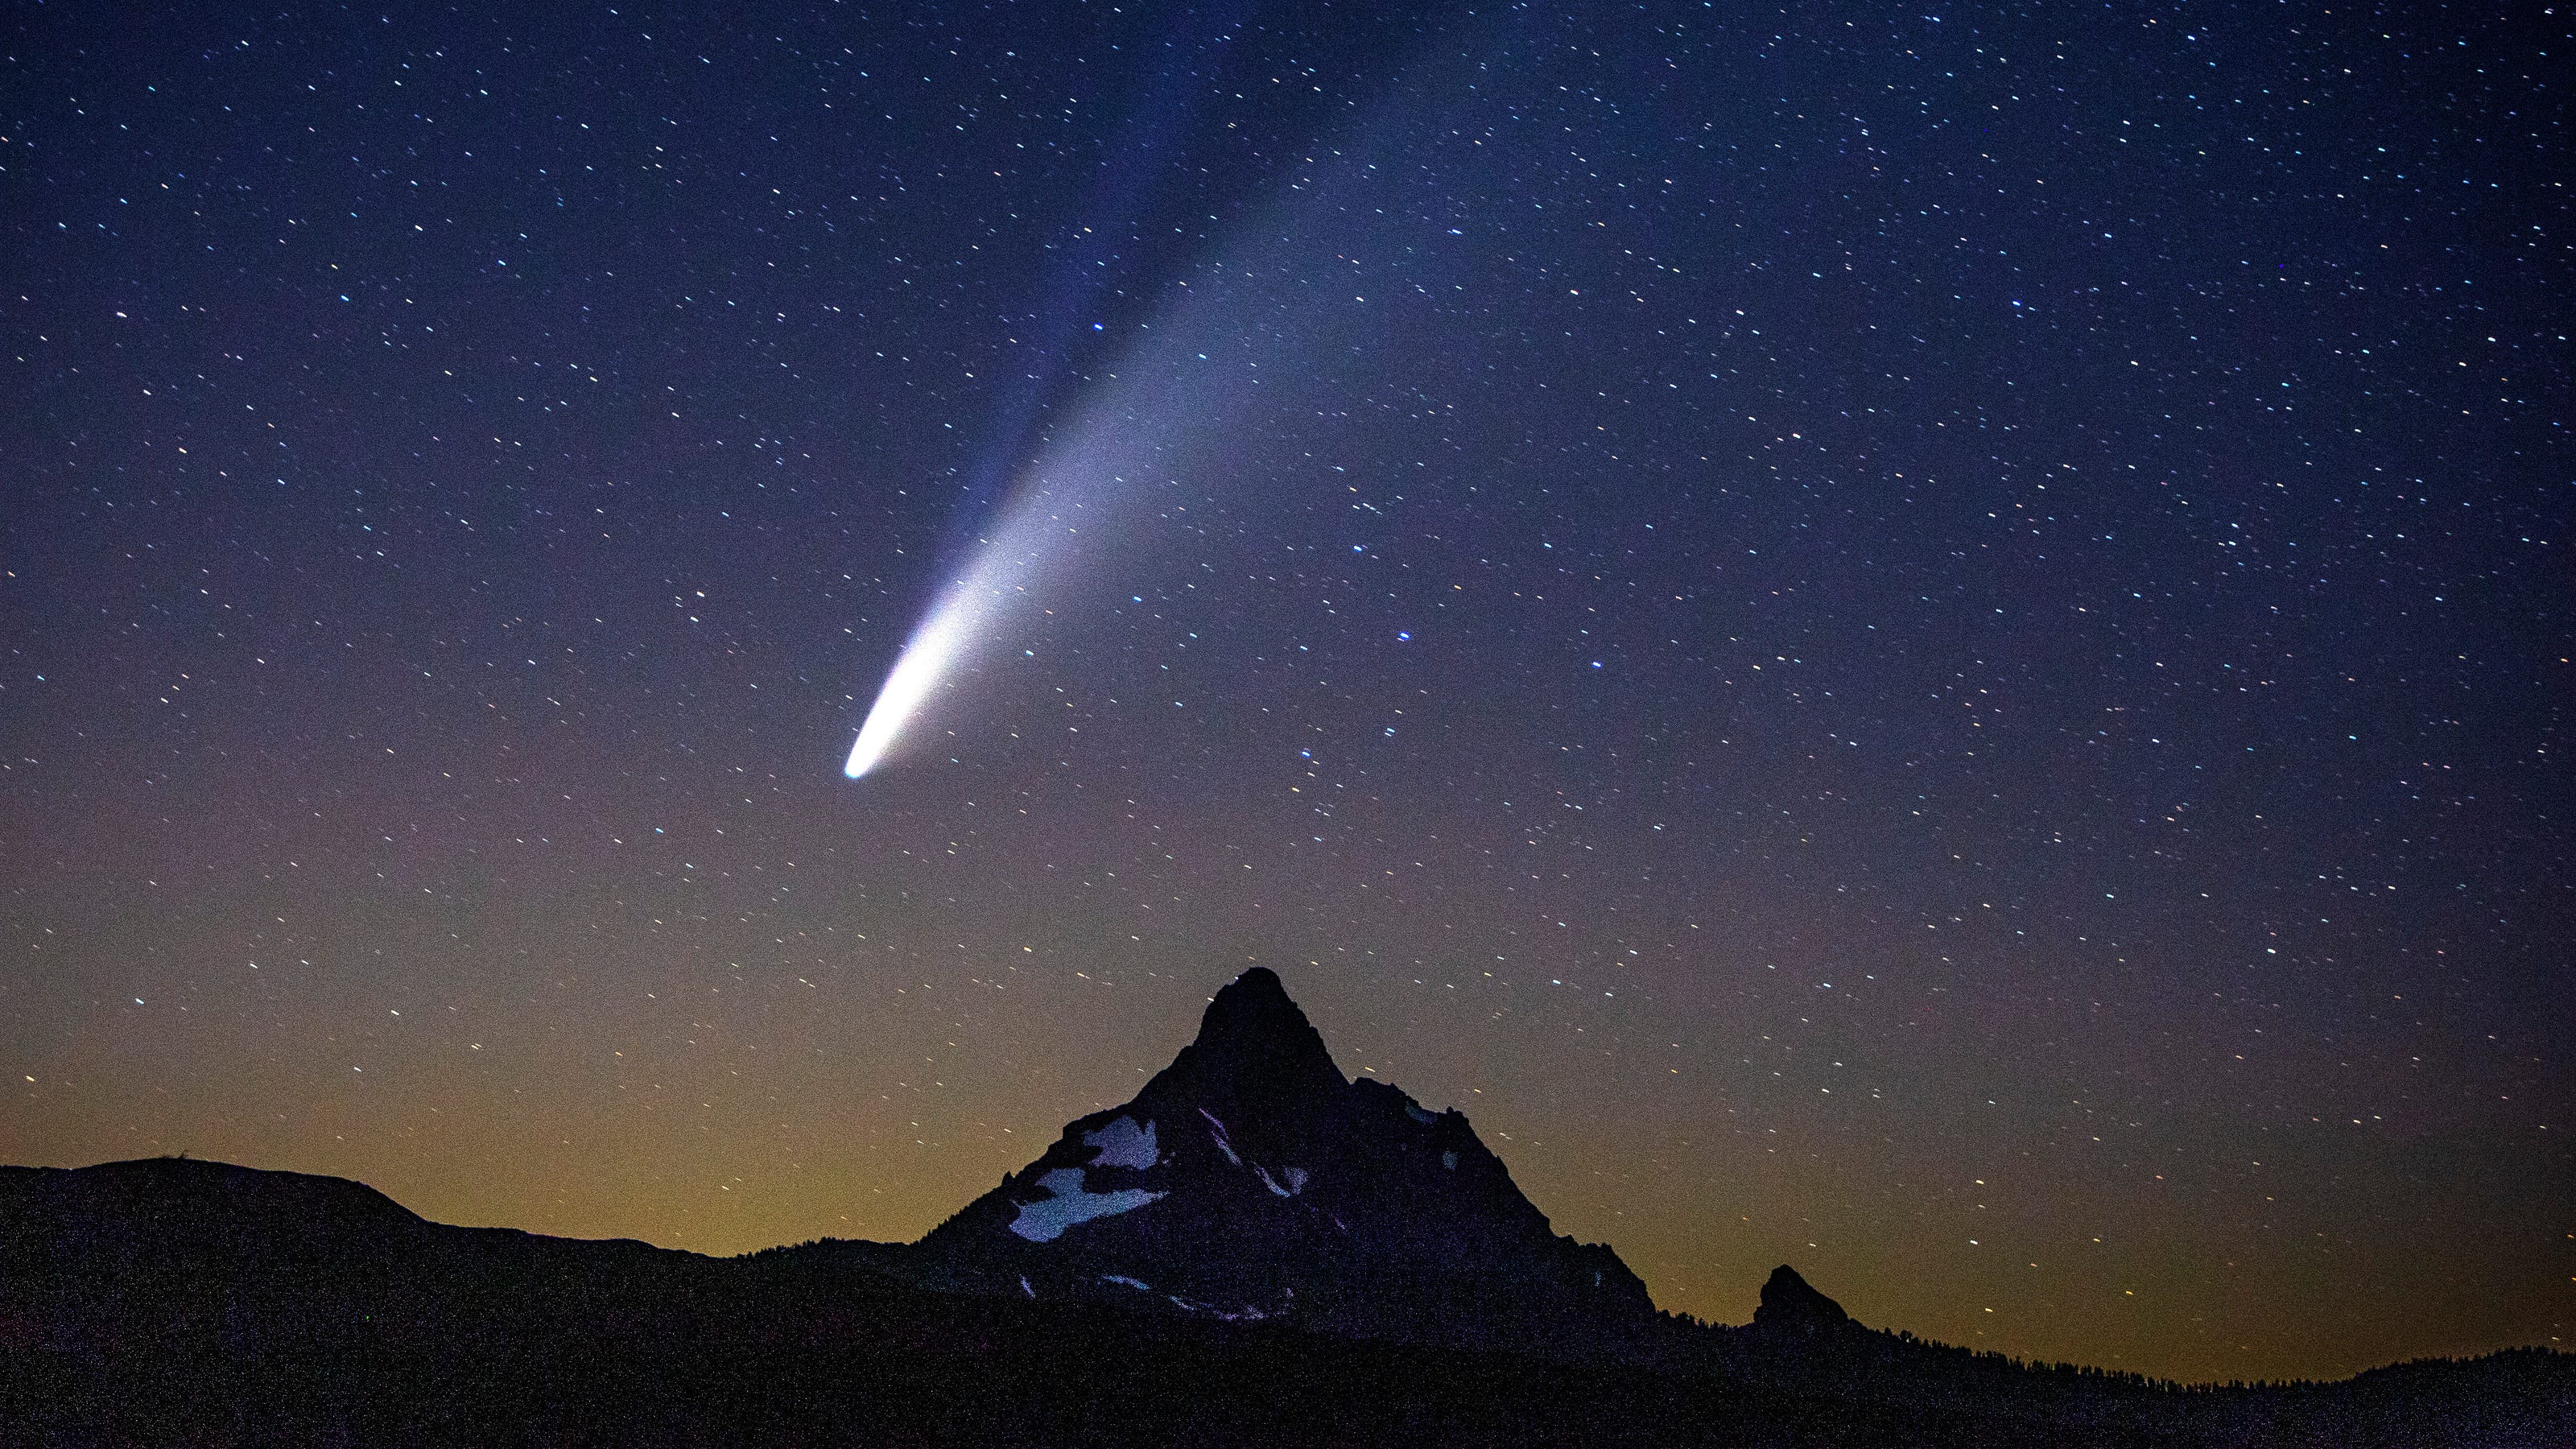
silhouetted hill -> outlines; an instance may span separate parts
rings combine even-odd
[[[0,1169],[0,1444],[1016,1444],[2105,1445],[2560,1446],[2576,1427],[2576,1357],[2535,1350],[2382,1369],[2342,1384],[2254,1390],[2163,1390],[2113,1376],[2035,1369],[1858,1327],[1781,1334],[1771,1318],[1730,1330],[1659,1318],[1656,1340],[1609,1357],[1562,1359],[1360,1340],[1284,1326],[917,1288],[898,1245],[821,1243],[723,1261],[626,1242],[586,1242],[428,1223],[354,1182],[161,1159],[75,1170]]]
[[[1761,1288],[1753,1328],[1764,1335],[1805,1337],[1841,1333],[1858,1327],[1838,1303],[1811,1287],[1791,1266],[1784,1264],[1776,1268]]]
[[[2034,1366],[1864,1327],[1786,1264],[1769,1276],[1751,1325],[1717,1328],[1658,1313],[1614,1252],[1558,1236],[1457,1112],[1431,1113],[1391,1085],[1346,1079],[1274,975],[1256,970],[1218,993],[1195,1040],[1129,1104],[1075,1120],[1047,1152],[914,1245],[822,1241],[723,1261],[628,1241],[589,1242],[435,1224],[352,1182],[173,1158],[64,1169],[0,1168],[0,1445],[235,1444],[1443,1444],[1838,1446],[2441,1446],[2530,1449],[2576,1445],[2576,1357],[2538,1349],[2390,1366],[2338,1384],[2193,1389],[2069,1366]]]

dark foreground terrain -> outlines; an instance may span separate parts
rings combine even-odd
[[[0,1444],[1447,1444],[2564,1446],[2576,1442],[2576,1357],[2534,1350],[2384,1369],[2335,1385],[2188,1391],[2095,1374],[2039,1370],[1861,1329],[1784,1269],[1753,1327],[1709,1328],[1674,1319],[1615,1351],[1589,1347],[1567,1358],[1378,1341],[1081,1302],[1042,1302],[925,1288],[901,1247],[830,1242],[722,1261],[625,1242],[582,1242],[428,1223],[358,1183],[165,1158],[75,1170],[0,1168]]]

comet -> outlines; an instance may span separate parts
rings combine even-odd
[[[885,758],[905,726],[912,721],[956,659],[968,637],[977,602],[964,579],[954,583],[908,641],[882,685],[843,765],[845,778],[856,781],[877,767]]]
[[[849,752],[842,773],[853,781],[880,768],[951,676],[1006,627],[1008,615],[1048,565],[1064,558],[1080,529],[1075,516],[1085,506],[1040,482],[1029,487],[1005,512],[1002,526],[977,544],[963,572],[945,587],[906,643],[879,690]]]
[[[990,445],[969,472],[968,499],[989,498],[1024,458],[1044,416],[1071,399],[1056,395],[1066,380],[1093,369],[1115,376],[1112,359],[1128,354],[1135,333],[1097,319],[1110,296],[1136,281],[1122,272],[1114,238],[1131,230],[1209,97],[1205,81],[1252,7],[1250,0],[1238,0],[1180,19],[1162,47],[1159,70],[1137,86],[1138,107],[1122,124],[1104,177],[1079,226],[1064,235],[1038,293],[1045,301],[1028,334],[1042,340],[989,426]],[[880,768],[964,660],[1006,626],[1009,605],[1026,592],[1042,566],[1064,560],[1085,494],[1122,480],[1104,476],[1066,496],[1033,482],[1001,512],[1002,524],[970,550],[965,571],[944,589],[902,649],[870,708],[844,764],[844,776],[855,781]],[[1107,473],[1101,453],[1117,447],[1108,437],[1137,432],[1133,420],[1114,426],[1094,409],[1087,456],[1068,457],[1061,441],[1053,451],[1072,476]]]

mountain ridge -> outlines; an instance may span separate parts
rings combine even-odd
[[[1276,975],[1256,967],[1215,994],[1190,1042],[1128,1102],[1075,1118],[1042,1154],[910,1245],[826,1239],[721,1259],[624,1240],[579,1240],[431,1223],[374,1188],[338,1179],[171,1157],[65,1168],[0,1167],[0,1442],[434,1442],[1376,1443],[1726,1445],[1826,1446],[2284,1445],[2538,1449],[2576,1441],[2576,1356],[2539,1349],[2392,1365],[2331,1384],[2187,1387],[2068,1365],[2029,1364],[1861,1325],[1787,1263],[1770,1273],[1750,1324],[1718,1327],[1660,1311],[1613,1249],[1557,1234],[1458,1110],[1433,1112],[1390,1083],[1346,1077]]]
[[[0,1442],[847,1443],[1306,1444],[1569,1444],[1828,1446],[2311,1445],[2319,1449],[2540,1449],[2576,1439],[2576,1356],[2539,1348],[2391,1365],[2337,1383],[2183,1388],[2120,1375],[2028,1365],[1850,1323],[1810,1333],[1795,1325],[1829,1300],[1784,1266],[1767,1307],[1803,1303],[1808,1311],[1728,1329],[1659,1315],[1655,1333],[1605,1352],[1553,1353],[1358,1338],[1279,1321],[1232,1321],[1123,1303],[925,1288],[906,1245],[821,1241],[721,1259],[624,1240],[578,1240],[429,1222],[363,1184],[183,1159],[143,1159],[80,1169],[0,1167]]]

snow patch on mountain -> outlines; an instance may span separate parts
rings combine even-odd
[[[1084,1132],[1084,1144],[1098,1149],[1093,1159],[1094,1166],[1150,1169],[1159,1163],[1155,1124],[1149,1120],[1140,1127],[1133,1116],[1120,1116],[1096,1131]]]
[[[1243,1160],[1232,1146],[1223,1122],[1203,1107],[1198,1111],[1211,1125],[1211,1134],[1215,1144],[1230,1164],[1240,1167]]]
[[[1270,1192],[1283,1198],[1296,1196],[1305,1186],[1309,1175],[1304,1168],[1288,1167],[1277,1177],[1259,1163],[1247,1163],[1232,1145],[1224,1123],[1206,1108],[1199,1108],[1200,1115],[1210,1124],[1212,1140],[1231,1165],[1250,1168]]]
[[[1009,1226],[1011,1232],[1031,1242],[1050,1242],[1078,1223],[1135,1210],[1166,1196],[1163,1192],[1132,1188],[1103,1193],[1090,1192],[1085,1188],[1083,1168],[1062,1168],[1045,1173],[1038,1182],[1051,1196],[1037,1201],[1017,1204],[1018,1214]]]

